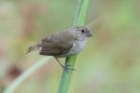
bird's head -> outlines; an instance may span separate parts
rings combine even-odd
[[[83,26],[74,26],[76,27],[72,27],[71,30],[73,31],[75,39],[78,40],[84,40],[88,37],[91,37],[92,35],[92,34],[88,28]]]

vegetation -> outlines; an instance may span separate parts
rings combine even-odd
[[[139,93],[140,91],[139,83],[140,73],[139,75],[140,65],[140,28],[139,26],[140,22],[139,17],[140,13],[138,12],[140,8],[138,0],[111,0],[90,0],[88,7],[86,18],[86,21],[81,23],[87,25],[94,34],[94,37],[90,38],[85,49],[78,56],[76,60],[75,69],[69,89],[69,93]],[[65,29],[74,24],[73,21],[76,7],[77,7],[77,0],[1,0],[0,3],[0,93],[3,93],[5,89],[9,88],[12,83],[20,78],[21,73],[24,74],[24,71],[29,71],[28,68],[31,68],[36,62],[38,60],[42,59],[42,56],[38,55],[38,51],[32,53],[28,55],[25,55],[28,46],[34,44],[44,37],[48,34],[59,31]],[[45,60],[50,59],[41,66],[43,67],[35,69],[35,73],[30,74],[21,85],[15,88],[14,93],[57,93],[57,91],[61,75],[62,69],[56,61],[57,60],[46,57],[45,56]],[[59,59],[63,62],[64,62],[64,59]]]

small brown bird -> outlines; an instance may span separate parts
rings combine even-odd
[[[62,57],[66,57],[71,55],[75,55],[79,53],[82,49],[83,51],[84,46],[86,45],[87,37],[91,37],[92,35],[91,33],[86,27],[82,26],[77,26],[70,28],[67,30],[55,33],[47,36],[41,40],[41,42],[35,45],[29,47],[27,53],[28,53],[35,50],[40,50],[40,55],[54,56],[61,66],[64,68],[64,67],[57,58]]]

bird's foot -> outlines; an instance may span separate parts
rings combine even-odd
[[[67,65],[63,66],[63,69],[68,71],[69,70],[75,71],[75,69],[70,67],[72,66],[70,65]]]

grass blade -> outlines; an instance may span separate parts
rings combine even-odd
[[[45,57],[41,59],[33,65],[21,75],[7,87],[7,89],[2,93],[14,93],[14,92],[26,79],[33,73],[40,68],[49,61],[52,57]]]

